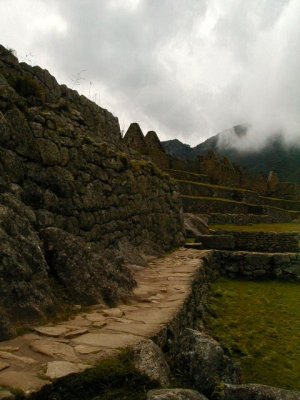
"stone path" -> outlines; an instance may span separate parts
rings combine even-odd
[[[182,305],[189,293],[194,274],[202,265],[201,259],[208,252],[189,249],[180,249],[167,256],[150,262],[147,266],[137,270],[134,274],[138,284],[133,296],[126,304],[119,305],[118,308],[105,308],[101,305],[92,306],[89,312],[81,313],[69,320],[53,325],[32,328],[32,332],[5,342],[0,342],[0,387],[18,388],[27,393],[36,391],[56,378],[82,371],[93,366],[96,362],[113,354],[122,348],[133,345],[145,337],[151,337],[158,333],[166,323],[170,322]]]

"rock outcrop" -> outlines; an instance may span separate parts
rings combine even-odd
[[[241,374],[239,366],[232,361],[224,352],[220,344],[211,337],[205,333],[191,329],[186,329],[183,333],[178,342],[178,351],[175,360],[175,367],[182,376],[194,387],[202,393],[210,396],[220,382],[224,382],[236,384],[240,383],[241,379]]]
[[[131,291],[134,281],[125,263],[133,263],[143,261],[143,255],[157,254],[176,246],[182,241],[182,225],[178,195],[171,179],[150,162],[137,155],[132,155],[122,140],[117,118],[73,90],[58,84],[48,71],[19,62],[11,52],[0,46],[0,211],[2,216],[0,226],[1,241],[0,276],[0,340],[15,333],[17,327],[45,320],[62,312],[66,302],[88,304],[104,301],[113,303]]]

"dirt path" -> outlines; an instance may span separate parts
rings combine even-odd
[[[207,252],[188,249],[180,249],[167,256],[154,260],[145,267],[137,270],[134,274],[138,284],[133,297],[128,304],[119,305],[118,308],[105,308],[101,305],[91,307],[89,312],[81,313],[72,319],[50,326],[37,327],[30,333],[5,342],[0,342],[0,387],[18,388],[28,393],[39,389],[54,379],[89,368],[98,361],[112,354],[120,349],[137,343],[141,338],[153,336],[161,330],[163,326],[171,320],[181,307],[189,293],[194,274],[202,265],[201,259]]]

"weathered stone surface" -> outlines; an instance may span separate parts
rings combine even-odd
[[[107,316],[108,317],[122,317],[124,313],[123,311],[122,311],[118,308],[113,308],[109,309],[103,310],[103,315]]]
[[[78,362],[79,360],[75,353],[74,349],[70,346],[64,343],[57,342],[53,341],[41,340],[36,340],[31,343],[31,349],[38,353],[40,353],[51,357],[56,358],[67,361],[74,362]]]
[[[136,336],[131,335],[129,334],[117,333],[113,335],[106,333],[88,333],[72,340],[74,344],[79,344],[91,346],[107,348],[114,349],[118,349],[126,347],[136,342]]]
[[[134,285],[134,281],[126,267],[121,265],[117,268],[99,254],[99,249],[87,243],[83,240],[62,230],[55,228],[48,228],[40,233],[44,241],[45,253],[52,271],[54,271],[57,278],[64,286],[68,292],[69,297],[84,304],[88,304],[99,303],[100,301],[117,300],[121,297],[130,292]],[[114,275],[115,281],[111,282],[110,276]],[[101,275],[101,280],[98,279]]]
[[[47,380],[38,378],[35,374],[29,372],[21,371],[23,372],[5,370],[0,375],[0,386],[15,388],[23,390],[26,393],[30,393],[36,391],[44,386],[48,383],[51,383]]]
[[[46,336],[55,337],[64,336],[68,331],[69,333],[70,329],[66,327],[62,326],[57,326],[49,327],[45,326],[47,327],[40,327],[34,328],[34,331],[38,333]]]
[[[74,373],[78,373],[89,367],[82,364],[78,363],[77,364],[66,361],[53,361],[47,363],[47,369],[45,374],[48,378],[53,379],[57,379],[68,375]]]
[[[157,390],[152,390],[147,393],[147,400],[207,400],[207,398],[203,395],[196,391],[188,389],[159,389]]]
[[[148,160],[130,151],[122,140],[117,118],[108,112],[64,85],[59,85],[47,71],[18,62],[4,47],[0,46],[0,251],[2,256],[0,264],[0,341],[14,335],[16,326],[36,325],[62,313],[65,302],[85,305],[108,302],[112,305],[130,294],[134,284],[130,271],[125,267],[126,263],[145,263],[148,254],[157,255],[182,243],[182,222],[180,216],[180,202],[174,183]]]
[[[82,329],[77,329],[73,330],[65,335],[65,338],[70,339],[86,333],[88,332],[88,329],[86,328],[80,328]]]
[[[148,339],[144,339],[132,347],[133,353],[133,360],[135,368],[141,373],[147,375],[151,379],[159,382],[162,387],[166,387],[170,385],[171,378],[171,374],[170,369],[163,353],[161,349],[152,341]]]
[[[219,344],[213,338],[206,334],[192,329],[186,329],[178,340],[177,347],[178,349],[175,358],[175,367],[196,389],[205,394],[210,395],[220,381],[236,384],[240,383],[240,369],[238,365],[233,363],[231,359],[225,355],[223,350]]]
[[[100,352],[102,348],[93,346],[85,345],[76,345],[75,348],[76,352],[83,355],[86,355]]]
[[[286,390],[269,386],[256,384],[232,385],[226,384],[218,389],[214,395],[214,399],[219,400],[233,400],[231,399],[240,400],[251,400],[255,399],[264,400],[300,400],[300,392]]]
[[[0,351],[0,358],[7,360],[10,360],[24,364],[34,364],[38,361],[30,357],[20,356],[7,352]]]

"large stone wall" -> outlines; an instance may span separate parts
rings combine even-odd
[[[280,208],[288,210],[299,211],[300,213],[300,201],[293,200],[295,201],[289,200],[281,199],[269,197],[261,197],[261,201],[265,204],[271,206]]]
[[[235,214],[225,213],[227,214],[219,213],[213,213],[209,214],[204,214],[204,217],[207,218],[209,225],[229,224],[239,225],[260,224],[281,223],[292,222],[292,217],[287,214],[283,215],[282,217],[278,216],[267,215],[245,214]]]
[[[214,251],[215,262],[217,263],[221,275],[233,278],[262,279],[275,279],[291,281],[300,281],[300,253],[263,253],[255,252],[233,251]]]
[[[76,92],[59,85],[47,71],[21,63],[8,51],[0,46],[0,209],[1,213],[0,230],[1,239],[0,248],[0,340],[15,333],[14,326],[40,321],[63,312],[64,302],[89,304],[104,301],[115,302],[130,292],[135,283],[125,263],[143,263],[148,255],[158,254],[179,245],[183,240],[179,198],[171,179],[150,162],[143,159],[137,154],[132,156],[121,139],[118,121],[115,117]]]
[[[264,232],[229,232],[234,237],[235,249],[238,250],[243,250],[261,252],[297,252],[300,250],[299,245],[299,233],[286,233]]]

